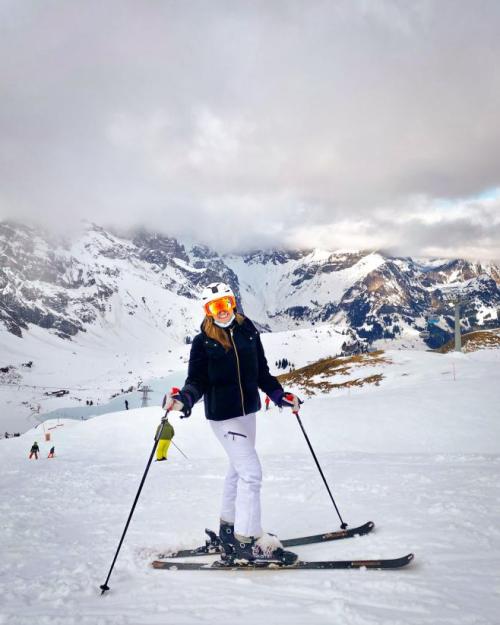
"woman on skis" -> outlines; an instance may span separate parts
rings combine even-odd
[[[229,468],[224,482],[219,534],[225,554],[243,563],[259,561],[293,564],[297,559],[297,555],[283,550],[278,538],[262,531],[260,494],[262,478],[261,466],[255,447],[256,413],[261,407],[259,388],[279,407],[290,406],[294,411],[299,409],[299,399],[291,393],[285,393],[277,379],[270,374],[259,333],[252,322],[237,311],[234,293],[227,284],[220,282],[207,285],[202,294],[205,316],[200,332],[193,340],[190,356],[187,379],[182,390],[168,394],[164,405],[165,409],[182,411],[187,418],[193,406],[203,396],[205,414],[215,435],[223,447],[229,459]]]

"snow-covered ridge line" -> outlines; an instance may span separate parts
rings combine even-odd
[[[36,325],[67,339],[125,314],[131,317],[144,313],[148,323],[173,329],[174,339],[182,341],[192,334],[197,324],[190,300],[197,298],[203,285],[213,280],[226,280],[237,293],[243,309],[262,327],[275,331],[329,322],[350,331],[352,338],[368,342],[404,334],[408,328],[424,330],[423,316],[433,306],[443,317],[443,322],[434,329],[430,344],[436,346],[444,342],[450,332],[441,295],[441,290],[451,285],[466,285],[473,295],[467,317],[474,321],[464,320],[464,326],[498,324],[500,268],[492,263],[474,263],[462,260],[444,261],[391,257],[378,252],[313,250],[309,251],[270,250],[238,255],[220,255],[204,246],[184,243],[171,237],[144,231],[125,237],[91,225],[74,241],[51,241],[50,236],[23,226],[0,223],[0,248],[3,252],[0,268],[0,326],[21,338]],[[184,321],[167,314],[173,300]]]

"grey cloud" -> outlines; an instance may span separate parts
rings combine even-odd
[[[186,234],[229,248],[307,240],[312,230],[351,220],[365,223],[368,231],[379,232],[376,207],[383,206],[396,217],[403,210],[411,217],[411,197],[462,199],[500,185],[500,79],[498,75],[500,4],[486,1],[330,2],[261,1],[105,2],[16,2],[0,0],[0,218],[15,216],[65,224],[81,217],[122,226],[144,224],[179,235]],[[408,221],[406,227],[384,227],[395,236],[393,243],[429,249],[437,237],[436,226]],[[448,251],[467,248],[466,241],[450,233]],[[467,228],[457,224],[457,231],[467,237]]]
[[[407,255],[424,255],[448,257],[462,257],[480,260],[500,261],[500,201],[495,205],[483,206],[475,202],[465,203],[463,214],[449,215],[444,210],[442,218],[430,223],[425,218],[425,213],[423,209],[420,215],[404,220],[373,219],[379,235],[375,234],[375,239],[379,238],[381,247],[390,248],[393,253]]]

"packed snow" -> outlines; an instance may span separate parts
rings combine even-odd
[[[190,419],[171,418],[177,432],[174,441],[188,459],[172,447],[167,462],[152,464],[105,596],[100,594],[153,445],[154,432],[163,412],[158,406],[102,415],[86,420],[51,420],[17,438],[0,441],[0,463],[3,485],[1,512],[0,623],[9,625],[46,624],[92,625],[234,623],[378,625],[497,624],[500,605],[500,551],[499,500],[500,466],[499,372],[500,350],[444,355],[414,350],[386,351],[387,363],[379,366],[384,376],[381,385],[341,390],[306,400],[301,417],[345,521],[352,527],[372,519],[377,526],[371,535],[347,540],[295,548],[303,560],[396,557],[414,551],[414,563],[402,570],[211,572],[156,571],[148,565],[158,552],[201,544],[204,527],[218,527],[218,504],[227,462],[197,404]],[[294,416],[274,408],[258,416],[258,445],[264,470],[263,505],[265,528],[283,538],[338,529],[339,522]],[[280,353],[287,346],[268,344],[270,362],[279,355],[311,359],[313,351],[327,339],[323,336],[314,348],[301,347],[302,354]],[[41,445],[40,460],[27,460],[34,439]],[[55,445],[56,458],[47,460],[48,449]],[[178,375],[186,365],[179,361]],[[294,344],[291,332],[285,341]]]

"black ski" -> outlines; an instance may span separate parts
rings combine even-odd
[[[392,559],[374,559],[356,560],[298,561],[292,565],[286,565],[275,562],[270,563],[262,562],[258,562],[254,564],[238,564],[228,561],[218,561],[211,563],[205,563],[156,561],[152,562],[152,566],[157,569],[201,571],[233,571],[242,570],[246,571],[265,570],[292,570],[315,569],[321,570],[328,569],[358,569],[362,568],[373,569],[395,569],[403,567],[409,564],[414,559],[414,554],[410,553],[403,557]]]
[[[320,534],[289,539],[281,541],[284,548],[302,545],[332,541],[366,534],[372,531],[375,525],[373,522],[369,521],[362,526]],[[163,553],[156,556],[160,559],[169,558],[177,558],[210,555],[216,555],[222,553],[219,537],[216,533],[208,529],[204,530],[208,536],[206,544],[194,549],[186,549],[168,553]]]

